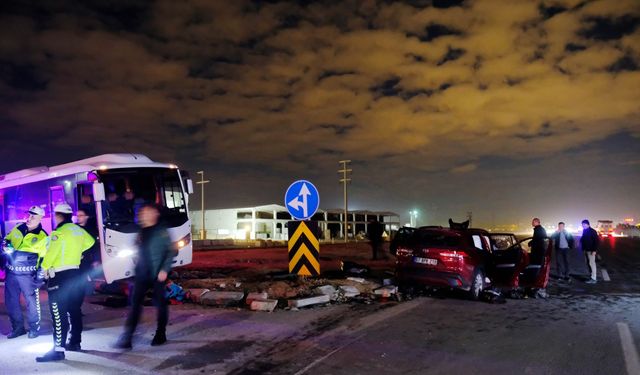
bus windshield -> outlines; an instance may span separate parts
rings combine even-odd
[[[185,223],[188,219],[185,198],[177,169],[157,168],[128,168],[99,171],[100,181],[104,184],[106,197],[103,209],[104,225],[109,228],[127,232],[136,230],[136,215],[139,208],[148,203],[153,203],[161,207],[162,221],[169,227],[176,227]]]

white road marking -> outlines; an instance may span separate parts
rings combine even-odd
[[[355,338],[356,339],[351,340],[346,343],[323,356],[317,359],[310,364],[294,374],[295,375],[300,375],[304,374],[309,370],[314,367],[321,362],[337,352],[350,345],[354,343],[366,335],[362,334]]]
[[[638,357],[638,353],[634,343],[633,338],[628,325],[622,322],[617,322],[617,326],[620,337],[628,375],[636,375],[640,374],[640,362]]]
[[[385,311],[380,312],[371,317],[365,318],[356,328],[342,327],[338,329],[348,330],[352,333],[356,333],[368,328],[402,313],[410,310],[420,305],[423,301],[417,299],[415,300],[398,305]],[[349,341],[314,361],[293,375],[302,375],[306,373],[311,369],[337,352],[354,343],[366,335],[366,332]]]
[[[607,270],[603,268],[601,268],[602,276],[604,281],[611,281]]]

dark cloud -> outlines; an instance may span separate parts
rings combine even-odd
[[[143,152],[158,160],[177,161],[189,168],[209,170],[222,187],[211,187],[213,203],[218,206],[274,202],[292,178],[307,177],[319,180],[330,206],[339,206],[339,190],[334,179],[338,159],[349,158],[356,167],[354,201],[365,207],[400,210],[435,201],[442,215],[470,206],[489,207],[483,200],[487,188],[514,199],[523,196],[494,181],[504,172],[490,164],[497,159],[543,171],[558,160],[576,162],[569,150],[592,147],[608,148],[598,142],[620,142],[620,134],[636,143],[640,132],[638,100],[640,49],[640,10],[636,0],[607,1],[551,0],[533,2],[475,1],[205,1],[97,1],[2,2],[0,11],[0,123],[10,138],[23,142],[38,134],[38,150],[49,150],[48,163],[61,162],[104,152]],[[2,148],[2,171],[41,162],[36,154],[9,164],[6,157],[20,152],[20,142]],[[591,159],[601,169],[608,158],[604,150]],[[622,184],[629,183],[624,174],[610,173],[606,175]],[[450,181],[467,187],[459,195]],[[506,220],[516,215],[511,211],[502,215]],[[531,205],[547,203],[533,199]]]
[[[632,34],[637,28],[640,20],[637,16],[629,15],[615,18],[593,17],[587,18],[587,27],[579,32],[579,35],[585,38],[605,41],[619,39],[626,35]]]

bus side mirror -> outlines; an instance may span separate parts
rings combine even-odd
[[[187,192],[188,194],[192,194],[194,193],[193,182],[191,179],[187,179],[186,182]]]
[[[94,201],[103,201],[106,199],[104,185],[103,183],[94,183],[93,186],[93,195]]]

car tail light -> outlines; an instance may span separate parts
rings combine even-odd
[[[399,248],[397,250],[397,256],[406,257],[413,256],[413,249]]]
[[[445,265],[450,266],[459,266],[464,260],[465,253],[464,252],[454,251],[442,251],[438,254],[440,258],[440,259]]]

